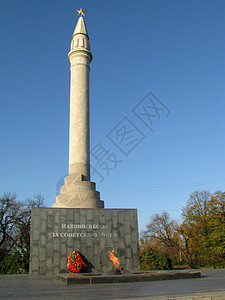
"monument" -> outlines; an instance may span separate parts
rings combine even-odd
[[[95,183],[90,181],[90,146],[89,113],[89,65],[92,59],[92,55],[90,51],[90,46],[88,34],[82,14],[84,15],[84,10],[78,11],[81,15],[78,21],[73,34],[71,44],[71,49],[68,55],[71,66],[70,103],[70,124],[69,147],[69,176],[65,178],[65,184],[61,189],[61,193],[56,197],[56,202],[52,207],[83,208],[104,208],[104,202],[100,200],[100,193],[95,190]]]
[[[65,183],[61,188],[60,193],[56,198],[56,202],[52,208],[32,208],[31,223],[30,275],[58,274],[66,271],[68,256],[74,251],[78,251],[86,265],[85,272],[106,272],[110,269],[112,264],[109,258],[109,252],[114,249],[122,267],[134,271],[139,270],[139,249],[137,215],[137,209],[104,209],[104,203],[100,198],[100,194],[96,189],[96,184],[90,179],[90,142],[89,119],[89,67],[92,57],[87,29],[83,18],[85,11],[81,9],[77,11],[80,16],[76,25],[72,38],[70,51],[68,55],[71,66],[70,97],[70,123],[69,146],[69,174],[65,179]]]

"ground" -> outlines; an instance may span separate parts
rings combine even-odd
[[[40,276],[18,275],[4,275],[0,276],[0,299],[15,299],[19,300],[30,299],[50,299],[59,300],[66,299],[81,300],[85,299],[89,300],[116,299],[161,299],[177,297],[188,297],[197,296],[216,295],[216,299],[225,299],[225,269],[221,269],[217,270],[201,270],[203,278],[195,279],[175,280],[140,283],[88,285],[80,285],[66,286],[58,282],[57,281],[56,276]],[[206,300],[214,298],[207,297]]]

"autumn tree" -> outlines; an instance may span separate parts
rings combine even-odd
[[[192,267],[213,266],[225,266],[225,227],[224,223],[225,219],[225,193],[217,192],[212,195],[206,191],[196,191],[191,194],[187,204],[182,213],[183,221],[180,228],[180,232],[185,242],[186,252],[190,266]]]
[[[208,191],[196,191],[191,194],[189,199],[185,208],[183,208],[182,215],[184,220],[182,224],[180,229],[181,233],[184,238],[185,242],[187,256],[189,262],[192,267],[197,267],[198,264],[203,265],[205,264],[205,257],[203,249],[206,242],[207,231],[208,225],[208,211],[209,213],[208,205],[211,195]]]
[[[174,220],[172,220],[167,212],[163,212],[162,214],[156,214],[152,216],[150,223],[146,226],[146,230],[142,233],[142,245],[148,245],[146,246],[152,249],[162,253],[167,253],[172,260],[175,265],[177,262],[182,260],[182,255],[180,246],[179,227],[178,223]]]
[[[225,193],[220,191],[214,193],[211,198],[208,205],[209,210],[208,219],[208,233],[206,243],[207,241],[207,249],[209,249],[210,259],[211,264],[215,267],[220,266],[225,267]]]

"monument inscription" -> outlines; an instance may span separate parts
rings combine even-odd
[[[117,232],[105,232],[108,231],[108,226],[103,224],[104,225],[96,224],[65,224],[65,223],[61,225],[61,227],[64,231],[60,232],[52,232],[52,237],[55,238],[65,237],[66,238],[92,238],[105,237],[109,238],[114,237],[118,237],[118,236]],[[80,231],[72,232],[67,232],[65,231],[66,229],[70,230],[71,229],[81,230]],[[91,232],[94,230],[96,232]]]
[[[88,209],[56,208],[32,208],[31,237],[31,247],[30,274],[36,275],[55,274],[67,272],[66,266],[68,257],[73,251],[78,251],[86,260],[87,268],[87,272],[99,272],[104,273],[111,269],[112,265],[108,252],[114,249],[117,256],[121,264],[121,266],[131,271],[137,271],[139,268],[139,245],[138,234],[137,213],[137,209]]]

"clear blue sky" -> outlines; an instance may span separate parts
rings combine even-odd
[[[152,214],[168,211],[173,218],[180,219],[181,208],[185,206],[191,192],[204,189],[210,191],[225,190],[224,137],[225,110],[224,97],[225,93],[224,82],[224,19],[225,1],[189,0],[92,1],[32,0],[9,0],[0,2],[0,67],[0,98],[1,102],[0,119],[0,134],[1,138],[0,157],[0,194],[7,192],[15,192],[21,200],[41,192],[45,195],[47,207],[55,204],[56,188],[68,169],[69,92],[70,66],[67,56],[70,46],[71,37],[78,18],[76,10],[80,8],[87,10],[85,20],[89,34],[93,58],[90,75],[91,141],[92,148],[99,143],[121,162],[116,165],[109,160],[100,162],[97,166],[101,172],[104,180],[95,174],[91,179],[96,182],[106,208],[138,208],[140,229],[144,228]],[[152,117],[152,130],[142,121],[138,116],[138,109],[146,105],[148,97],[141,101],[151,91],[155,96],[153,103],[161,107],[158,117]],[[113,135],[123,124],[131,126],[134,134],[119,144],[113,143]],[[103,167],[105,162],[112,163],[108,176]],[[136,114],[132,111],[136,107]]]

